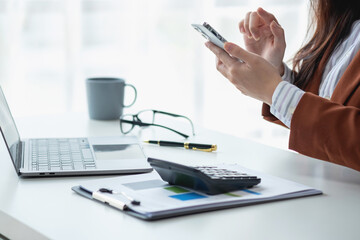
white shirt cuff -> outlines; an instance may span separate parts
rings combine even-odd
[[[293,74],[291,69],[284,63],[283,62],[284,70],[284,74],[281,76],[283,81],[284,81],[288,82],[293,83]]]
[[[270,112],[281,121],[288,127],[290,128],[292,116],[301,98],[305,92],[294,85],[286,81],[281,81],[278,85],[275,90],[272,97],[272,104],[270,108]]]

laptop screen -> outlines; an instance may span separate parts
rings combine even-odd
[[[17,153],[18,146],[20,143],[20,137],[18,132],[14,121],[9,108],[2,90],[0,86],[0,126],[3,137],[6,144],[9,150],[12,159],[14,163],[15,167],[18,166]]]

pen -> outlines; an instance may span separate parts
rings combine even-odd
[[[112,198],[106,195],[101,192],[97,191],[96,191],[92,193],[92,197],[95,199],[108,204],[112,206],[121,210],[127,210],[128,208],[128,206],[123,202],[117,199]]]
[[[181,142],[177,142],[157,140],[148,140],[143,142],[151,144],[157,144],[160,146],[179,147],[183,147],[186,149],[198,150],[203,151],[209,152],[216,151],[217,149],[217,145],[215,144],[205,144],[195,143]]]

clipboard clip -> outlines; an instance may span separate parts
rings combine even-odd
[[[123,196],[129,200],[131,204],[136,205],[140,205],[140,201],[136,200],[133,198],[129,196],[124,192],[115,192],[114,190],[106,188],[101,188],[97,191],[103,193],[118,194],[119,194]]]

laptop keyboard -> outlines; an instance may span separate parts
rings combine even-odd
[[[32,160],[31,162],[32,170],[47,171],[70,170],[96,169],[95,161],[91,151],[90,146],[86,138],[62,138],[56,139],[52,138],[50,139],[31,139],[30,141],[32,152],[31,158]]]

